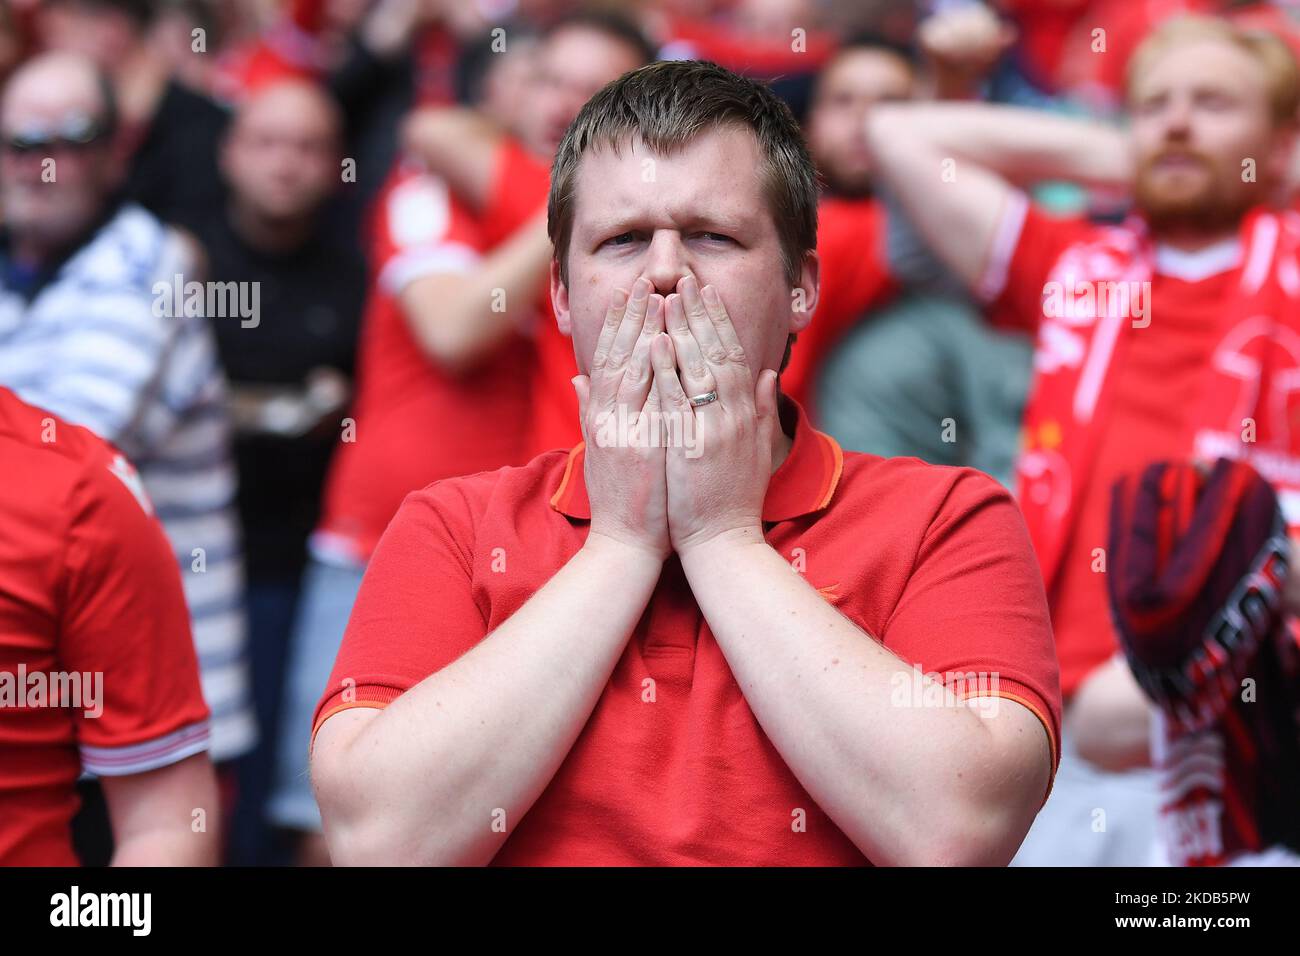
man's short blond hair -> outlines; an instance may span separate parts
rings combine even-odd
[[[1153,30],[1138,46],[1127,65],[1127,88],[1131,95],[1135,80],[1162,54],[1173,47],[1192,42],[1209,40],[1222,42],[1239,48],[1259,63],[1265,75],[1272,118],[1276,125],[1295,123],[1300,109],[1300,69],[1289,46],[1275,34],[1267,31],[1242,27],[1224,19],[1204,16],[1179,16],[1166,21]]]

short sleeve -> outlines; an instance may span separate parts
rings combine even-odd
[[[929,524],[912,573],[886,625],[883,638],[885,646],[926,673],[937,674],[950,685],[959,677],[963,691],[1013,700],[1031,710],[1043,724],[1051,745],[1053,774],[1059,760],[1061,705],[1058,668],[1044,587],[1022,517],[1008,492],[991,478],[970,469],[958,469],[952,485]]]
[[[58,642],[60,665],[70,674],[82,674],[82,702],[92,706],[76,708],[77,734],[84,769],[100,776],[135,774],[162,767],[208,749],[208,710],[202,695],[197,659],[178,567],[170,546],[151,510],[137,474],[124,457],[106,449],[92,461],[73,494],[60,604],[64,608]],[[85,685],[87,679],[94,689],[92,701]]]
[[[1100,229],[1081,217],[1054,217],[1033,206],[1022,193],[1014,192],[1008,204],[994,238],[986,270],[977,290],[979,297],[988,304],[990,318],[994,324],[1008,329],[1036,333],[1042,317],[1044,287],[1055,265],[1067,248],[1096,234]]]
[[[467,503],[454,480],[438,482],[408,496],[383,535],[367,567],[328,685],[313,715],[313,734],[333,714],[353,706],[383,707],[426,678],[451,663],[487,636],[486,620],[475,601],[472,588],[474,522]]]
[[[427,275],[466,272],[480,261],[483,244],[480,229],[463,204],[452,195],[445,181],[428,173],[407,173],[399,175],[380,196],[371,225],[371,257],[380,289],[391,295],[399,294],[410,282]]]

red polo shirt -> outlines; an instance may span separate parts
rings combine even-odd
[[[137,774],[172,764],[208,748],[208,720],[178,567],[135,471],[120,454],[87,430],[25,404],[0,387],[0,581],[0,866],[76,866],[69,825],[79,805],[75,785],[83,769],[104,777]],[[48,693],[63,681],[70,695]]]
[[[690,590],[678,560],[670,556],[646,610],[582,733],[546,789],[492,861],[500,865],[821,865],[870,863],[816,805],[759,726]],[[764,505],[767,542],[796,566],[827,601],[904,660],[932,673],[997,673],[996,694],[1019,702],[1037,714],[1049,734],[1055,767],[1060,714],[1056,664],[1043,588],[1019,511],[1003,488],[979,472],[841,451],[833,439],[812,429],[798,404],[783,403],[783,425],[794,441],[789,455],[772,477]],[[348,706],[382,707],[464,653],[505,621],[574,555],[587,537],[590,511],[583,481],[583,446],[541,455],[526,466],[438,482],[407,498],[374,555],[358,597],[329,686],[317,708],[314,727]],[[642,702],[644,679],[656,682],[656,703]],[[792,829],[793,813],[806,810],[806,832]],[[355,681],[355,698],[343,701],[343,679]]]

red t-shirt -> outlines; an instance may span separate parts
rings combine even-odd
[[[816,416],[811,393],[822,363],[845,333],[851,330],[865,313],[897,290],[897,283],[890,274],[885,251],[885,209],[874,199],[852,200],[830,198],[820,202],[817,247],[820,264],[820,287],[817,307],[809,326],[799,334],[791,353],[791,359],[781,378],[782,390],[809,409],[815,421]]]
[[[669,558],[653,595],[587,724],[548,786],[492,861],[500,865],[861,864],[870,862],[816,805],[760,728],[690,591],[678,560]],[[764,505],[768,544],[792,561],[826,600],[905,661],[940,675],[979,672],[1000,676],[992,693],[1017,701],[1038,715],[1048,733],[1055,768],[1061,704],[1045,597],[1021,515],[1003,488],[979,472],[841,451],[832,439],[812,429],[799,405],[784,403],[783,427],[794,436],[791,452],[772,477]],[[314,728],[344,708],[382,707],[462,655],[505,621],[576,553],[587,537],[590,513],[583,480],[583,446],[541,455],[526,466],[439,482],[407,498],[368,567],[328,688],[315,711]],[[796,807],[807,809],[807,832],[792,832],[791,813]],[[642,681],[655,679],[656,706],[642,704]],[[507,574],[495,564],[502,553],[508,556]]]
[[[1238,292],[1239,268],[1222,268],[1195,282],[1161,273],[1159,257],[1147,304],[1151,327],[1131,333],[1111,372],[1113,385],[1091,472],[1075,508],[1076,517],[1056,580],[1047,583],[1065,697],[1070,697],[1091,671],[1118,651],[1104,574],[1092,569],[1098,565],[1095,549],[1108,549],[1110,489],[1119,476],[1138,473],[1149,463],[1163,459],[1181,459],[1187,457],[1185,416],[1199,407],[1197,400],[1205,369],[1226,329],[1221,320],[1234,314],[1227,301]],[[1044,284],[1065,247],[1100,233],[1100,229],[1081,220],[1059,220],[1029,209],[1007,272],[1007,285],[995,308],[1004,319],[1033,328],[1042,314]]]
[[[513,335],[489,358],[465,374],[455,375],[439,367],[418,344],[397,296],[412,280],[425,275],[468,271],[477,266],[486,247],[480,223],[450,193],[443,180],[412,168],[398,169],[377,201],[372,228],[374,276],[363,320],[358,362],[357,393],[350,416],[356,427],[344,431],[326,483],[321,524],[313,539],[315,549],[365,561],[406,494],[438,479],[523,462],[534,357],[526,335]]]
[[[106,777],[156,770],[208,749],[208,710],[203,697],[178,566],[135,472],[121,455],[90,432],[23,403],[0,387],[0,597],[0,865],[76,866],[69,825],[79,805],[75,785],[83,770]]]

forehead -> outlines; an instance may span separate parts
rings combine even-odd
[[[899,55],[883,50],[864,49],[845,52],[833,60],[825,70],[818,86],[819,97],[833,91],[875,96],[894,95],[907,90],[911,83],[911,73],[908,65]]]
[[[55,68],[47,66],[15,75],[4,92],[2,109],[5,120],[56,119],[73,110],[90,113],[102,110],[102,97],[92,70],[69,67]]]
[[[574,231],[600,228],[602,224],[636,217],[669,224],[714,217],[741,226],[770,222],[760,172],[762,158],[755,136],[746,129],[730,126],[705,131],[675,151],[667,154],[656,153],[637,139],[620,144],[617,151],[607,144],[585,152],[575,178]]]
[[[640,65],[637,54],[628,43],[602,31],[580,24],[575,24],[557,30],[545,39],[540,48],[539,64],[548,73],[570,77],[590,77],[598,88],[623,73]]]
[[[305,91],[287,88],[269,92],[249,103],[237,114],[235,128],[240,133],[255,132],[259,134],[279,133],[291,136],[329,136],[334,129],[328,105]]]
[[[1261,62],[1245,50],[1228,41],[1206,38],[1176,42],[1150,56],[1133,78],[1130,94],[1136,98],[1177,89],[1210,88],[1229,90],[1247,96],[1267,97],[1267,76]]]

